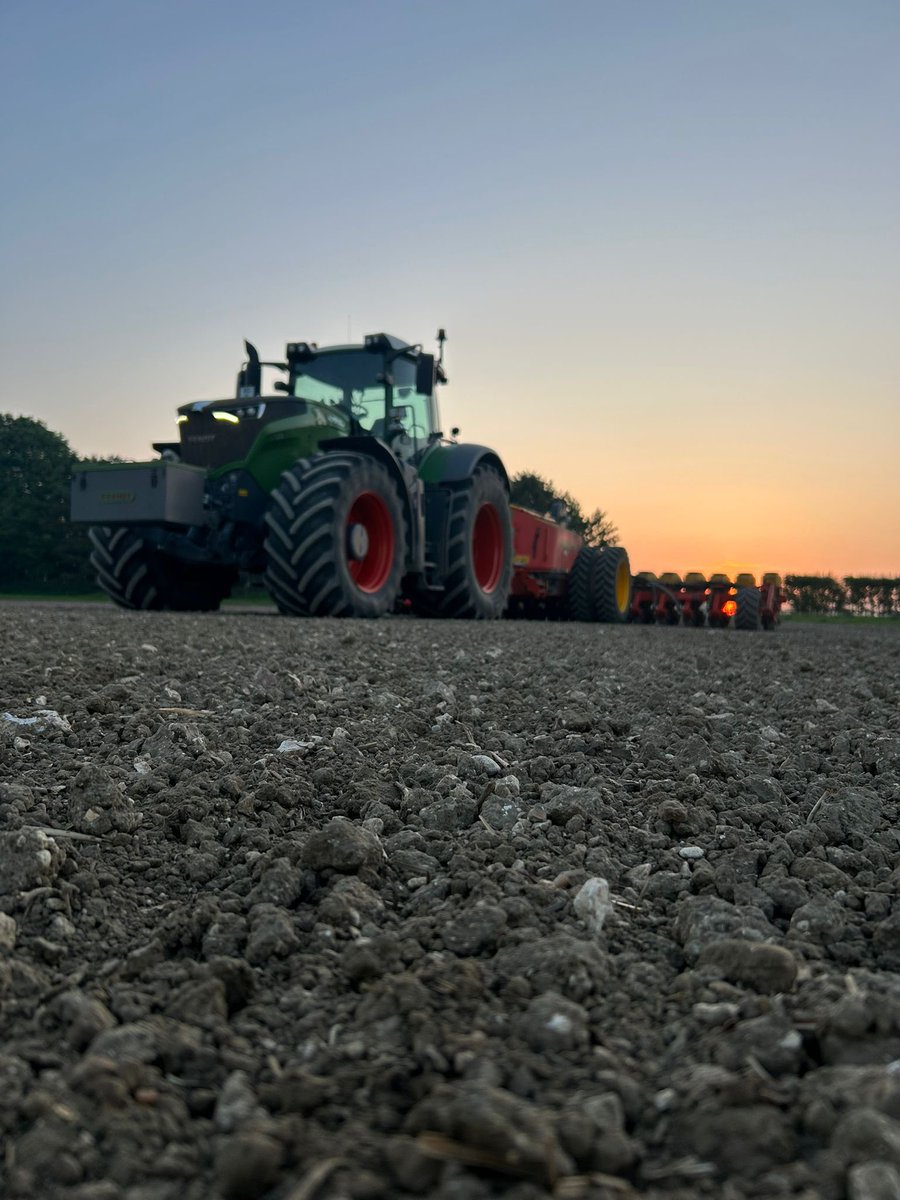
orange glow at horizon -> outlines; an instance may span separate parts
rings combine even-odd
[[[615,523],[634,570],[723,572],[734,578],[739,572],[849,576],[900,576],[900,413],[893,390],[883,383],[869,388],[864,408],[850,402],[855,393],[849,378],[821,376],[756,379],[751,393],[731,395],[726,380],[691,378],[689,371],[653,372],[639,370],[577,380],[566,385],[566,404],[547,407],[542,394],[519,394],[516,424],[495,420],[497,404],[471,405],[473,413],[459,422],[469,437],[477,413],[478,440],[504,447],[509,472],[534,471],[577,498],[586,514],[601,507]]]

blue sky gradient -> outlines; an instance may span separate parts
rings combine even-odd
[[[446,325],[451,385],[442,396],[445,427],[459,423],[466,439],[495,445],[512,469],[534,469],[615,516],[635,564],[659,570],[736,564],[845,571],[900,570],[898,380],[900,376],[900,7],[895,2],[587,2],[374,0],[317,5],[275,1],[6,2],[2,10],[2,319],[3,409],[40,417],[82,452],[146,456],[150,441],[171,435],[176,404],[231,392],[245,335],[273,358],[288,340],[343,341],[380,328],[422,342]]]

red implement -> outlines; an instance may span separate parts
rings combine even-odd
[[[511,506],[514,552],[513,562],[514,570],[510,598],[510,610],[524,616],[526,609],[538,606],[548,609],[548,615],[563,602],[568,589],[568,578],[583,543],[577,533],[531,511],[517,506]]]

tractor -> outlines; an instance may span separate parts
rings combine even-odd
[[[443,362],[445,334],[439,331],[437,356],[385,333],[367,335],[361,344],[320,347],[310,342],[288,343],[284,361],[264,363],[250,342],[233,399],[187,403],[178,410],[179,441],[153,443],[159,459],[138,463],[78,464],[72,482],[72,520],[90,523],[91,560],[101,587],[119,606],[131,609],[216,610],[243,574],[260,577],[281,613],[301,616],[374,617],[393,609],[403,599],[417,611],[436,616],[487,619],[501,616],[507,604],[513,568],[513,534],[507,473],[496,451],[442,436],[435,392],[447,379]],[[263,367],[282,373],[269,395],[262,395]]]
[[[509,478],[499,455],[488,447],[443,438],[434,392],[447,381],[443,358],[445,334],[440,330],[437,357],[384,332],[366,336],[362,344],[322,347],[306,342],[288,343],[284,362],[263,361],[249,342],[233,399],[191,402],[178,409],[179,441],[153,443],[160,458],[147,463],[79,463],[72,480],[71,519],[90,524],[91,559],[100,586],[118,605],[130,609],[216,611],[242,575],[260,578],[282,614],[302,616],[373,617],[395,609],[442,617],[490,619],[503,615],[556,616],[579,620],[623,621],[629,611],[631,583],[627,554],[619,546],[594,550],[560,522],[509,504]],[[263,367],[284,373],[267,396],[262,393]]]

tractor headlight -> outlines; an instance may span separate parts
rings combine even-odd
[[[240,424],[240,417],[235,413],[219,410],[214,410],[211,415],[216,421],[223,421],[232,424]]]

